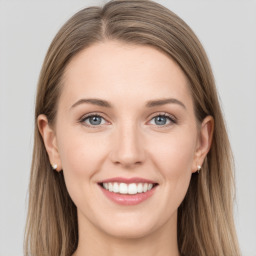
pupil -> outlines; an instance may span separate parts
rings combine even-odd
[[[89,118],[90,124],[95,125],[99,125],[101,122],[101,117],[97,116],[94,116]]]
[[[156,116],[156,124],[161,125],[165,125],[166,123],[166,117],[162,116],[158,116],[157,118]]]

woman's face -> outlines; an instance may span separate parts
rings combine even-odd
[[[192,98],[186,77],[178,65],[169,57],[154,48],[146,46],[130,45],[118,42],[109,41],[102,43],[95,44],[84,50],[74,57],[67,67],[63,79],[63,88],[58,105],[57,117],[51,149],[47,148],[52,163],[58,163],[58,170],[63,169],[67,189],[77,208],[78,213],[79,225],[88,229],[92,228],[113,236],[130,237],[141,237],[160,229],[169,228],[176,228],[177,218],[177,209],[181,203],[189,186],[191,175],[203,161],[204,136],[208,130],[197,123],[194,112]]]

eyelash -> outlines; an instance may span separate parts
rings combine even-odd
[[[154,125],[157,126],[159,128],[165,128],[174,124],[177,124],[177,119],[173,116],[165,112],[162,112],[158,113],[151,118],[150,121],[158,117],[164,117],[168,119],[169,119],[170,123],[169,124],[159,125]]]
[[[85,120],[91,117],[99,117],[103,119],[107,122],[103,116],[98,113],[91,113],[89,114],[88,114],[82,117],[79,122],[86,126],[86,127],[93,128],[98,128],[102,126],[100,125],[89,125],[85,123]]]
[[[159,128],[165,128],[174,124],[177,124],[177,119],[173,116],[165,112],[158,112],[160,113],[156,113],[150,120],[150,121],[154,119],[155,118],[160,117],[164,117],[168,119],[169,119],[170,123],[169,124],[159,125],[154,125],[157,126]],[[82,117],[79,121],[81,123],[87,127],[92,128],[99,128],[103,125],[89,125],[85,123],[86,120],[91,117],[99,117],[105,120],[106,123],[108,123],[105,118],[101,114],[97,113],[91,113]]]

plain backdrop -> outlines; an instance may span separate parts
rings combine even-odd
[[[27,207],[27,193],[33,143],[33,117],[36,86],[41,66],[48,47],[53,37],[64,22],[77,11],[87,6],[102,4],[106,2],[102,0],[51,0],[46,1],[28,0],[0,0],[0,256],[22,256],[23,236]],[[234,154],[236,166],[236,184],[237,198],[235,208],[235,217],[237,230],[241,248],[244,256],[256,256],[256,169],[255,165],[256,153],[256,1],[248,0],[213,1],[207,0],[185,0],[167,1],[157,1],[175,12],[189,24],[198,36],[207,51],[214,73],[221,101]]]

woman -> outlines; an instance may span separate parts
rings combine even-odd
[[[210,66],[202,46],[190,28],[175,14],[158,4],[147,0],[111,1],[104,6],[87,8],[74,15],[59,31],[48,50],[39,79],[35,116],[35,131],[34,152],[31,172],[29,205],[25,246],[25,255],[132,255],[148,255],[193,256],[240,255],[232,214],[233,187],[232,156]]]

